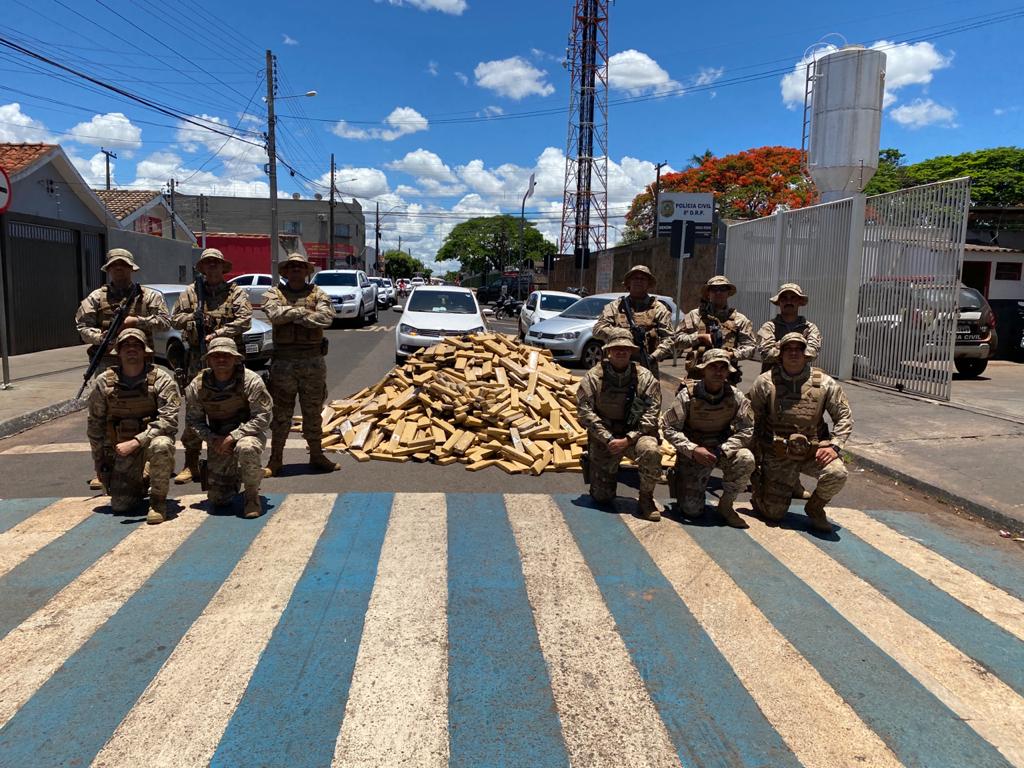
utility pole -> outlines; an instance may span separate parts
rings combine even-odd
[[[201,224],[201,245],[204,250],[206,249],[206,219],[207,205],[204,193],[200,193],[198,204],[199,208],[199,213]]]
[[[171,214],[170,220],[171,236],[171,240],[176,240],[175,203],[176,203],[175,196],[176,180],[173,178],[169,180],[170,198],[169,202]]]
[[[335,157],[332,152],[330,162],[330,191],[329,214],[329,248],[328,267],[334,269],[335,249]]]
[[[660,180],[661,168],[667,164],[667,162],[656,163],[656,180],[654,190],[653,225],[652,226],[652,237],[656,238],[658,235],[658,210],[660,195]]]
[[[380,266],[384,264],[380,251],[380,219],[379,202],[376,203],[375,218],[375,256],[378,266],[378,272],[381,273]]]
[[[111,190],[111,183],[110,160],[112,158],[117,159],[117,156],[114,152],[106,150],[101,147],[101,152],[105,155],[106,175],[106,190]]]
[[[401,235],[399,235],[398,240],[398,251],[401,252],[402,250],[401,243],[401,239],[402,241]]]
[[[267,108],[268,114],[267,146],[270,201],[270,271],[272,275],[277,274],[277,265],[279,258],[277,181],[277,167],[274,101],[276,89],[275,58],[270,49],[266,49]]]
[[[520,269],[522,269],[525,262],[524,247],[525,249],[525,204],[527,199],[533,194],[535,186],[535,174],[531,173],[528,184],[528,188],[524,195],[522,200],[520,226],[519,231],[519,253]]]

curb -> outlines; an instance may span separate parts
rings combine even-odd
[[[0,422],[0,439],[9,437],[49,421],[78,411],[84,408],[86,404],[86,399],[68,399],[22,415]]]
[[[925,493],[941,501],[952,504],[984,520],[1019,534],[1024,534],[1024,521],[993,507],[985,505],[966,497],[961,496],[942,487],[896,469],[887,464],[868,457],[858,451],[847,446],[843,451],[852,457],[854,464],[898,481],[914,489]]]

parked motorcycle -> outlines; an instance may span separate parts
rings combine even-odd
[[[494,315],[495,319],[510,318],[518,317],[523,307],[523,301],[511,297],[507,295],[498,301],[494,308]]]

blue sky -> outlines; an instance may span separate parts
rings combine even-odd
[[[316,89],[317,97],[279,100],[279,155],[297,174],[281,168],[281,192],[325,193],[330,152],[335,152],[341,194],[390,212],[381,228],[385,247],[404,246],[428,262],[454,224],[473,214],[517,212],[531,172],[539,185],[526,210],[548,236],[557,239],[564,169],[568,75],[562,66],[572,7],[570,0],[347,0],[313,3],[122,0],[7,0],[0,36],[228,134],[211,132],[101,90],[0,46],[0,141],[59,141],[91,183],[103,183],[103,146],[118,153],[113,177],[117,187],[162,189],[173,175],[187,193],[267,195],[261,133],[265,120],[264,49],[271,48],[278,57],[280,97]],[[660,3],[620,0],[610,12],[609,209],[617,226],[632,197],[653,179],[653,162],[684,168],[690,156],[711,148],[716,156],[768,144],[800,146],[802,75],[793,72],[809,47],[824,38],[881,46],[887,53],[887,100],[880,144],[900,148],[910,160],[1020,142],[1024,97],[1020,82],[1024,5],[1001,2],[908,2],[812,3]]]

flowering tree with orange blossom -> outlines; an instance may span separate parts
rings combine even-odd
[[[697,167],[661,176],[662,192],[712,192],[715,196],[719,217],[729,219],[751,219],[769,215],[782,204],[791,209],[804,207],[817,201],[817,193],[813,184],[801,171],[801,154],[798,149],[778,146],[770,146],[752,149],[719,158],[710,157]],[[653,184],[635,197],[626,218],[627,224],[623,241],[632,242],[650,237],[653,225]]]

